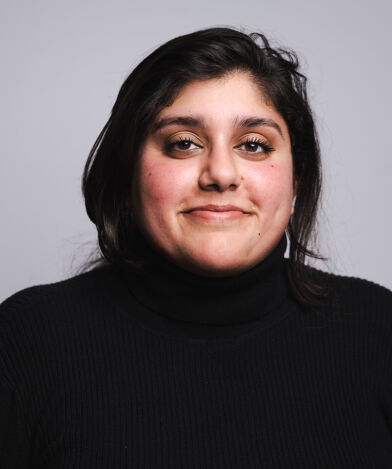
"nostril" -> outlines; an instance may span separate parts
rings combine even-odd
[[[222,192],[224,190],[221,185],[214,183],[212,183],[207,186],[212,190],[219,191],[217,192]]]
[[[201,187],[205,190],[207,190],[221,192],[228,191],[226,190],[232,191],[237,189],[238,185],[233,183],[229,184],[228,184],[208,183],[210,184],[200,184],[200,188]]]

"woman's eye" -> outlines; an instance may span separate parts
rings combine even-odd
[[[274,150],[268,143],[258,140],[247,140],[236,147],[238,148],[245,151],[252,153],[264,154],[268,154],[272,152]]]
[[[196,149],[201,148],[192,141],[193,140],[186,138],[188,139],[180,139],[175,141],[169,142],[165,145],[165,149],[167,152],[174,151],[187,151]]]
[[[182,150],[187,150],[195,148],[197,148],[197,146],[190,140],[181,140],[177,142],[176,143],[177,147]]]

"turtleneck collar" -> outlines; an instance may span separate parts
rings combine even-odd
[[[251,269],[238,275],[217,278],[200,276],[189,272],[179,267],[148,247],[144,246],[145,261],[142,268],[125,267],[126,280],[128,287],[135,298],[151,311],[159,315],[189,324],[217,326],[222,325],[233,325],[258,320],[269,317],[287,301],[289,294],[285,268],[284,254],[287,246],[286,235],[283,235],[275,249],[262,261]]]

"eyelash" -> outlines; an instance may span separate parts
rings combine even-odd
[[[255,137],[253,138],[248,138],[235,148],[237,148],[247,144],[253,144],[255,143],[262,147],[264,155],[268,155],[275,150],[271,145],[264,141]],[[192,139],[188,137],[180,137],[179,139],[174,141],[165,143],[164,147],[164,151],[169,154],[174,152],[177,144],[185,142],[185,143],[192,144],[196,145]],[[184,149],[182,150],[176,150],[180,152],[185,152],[189,149]],[[258,154],[260,152],[254,152],[250,151],[250,153]]]
[[[188,137],[180,137],[180,138],[174,141],[165,143],[164,148],[165,152],[168,153],[172,153],[174,150],[175,152],[175,147],[177,144],[185,142],[186,143],[192,143],[196,145],[193,140]],[[180,151],[187,151],[187,149],[182,149],[184,150],[177,150]]]
[[[238,146],[238,147],[244,145],[252,143],[252,144],[256,143],[260,146],[262,147],[263,151],[264,154],[267,155],[274,151],[274,149],[271,145],[266,142],[262,140],[257,138],[258,137],[252,137],[254,138],[249,138],[247,139]],[[252,153],[259,153],[257,152],[249,152]]]

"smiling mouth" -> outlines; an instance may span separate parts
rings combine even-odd
[[[228,205],[207,205],[205,206],[196,207],[182,213],[196,219],[211,221],[215,221],[220,222],[241,219],[251,214],[236,206]]]

